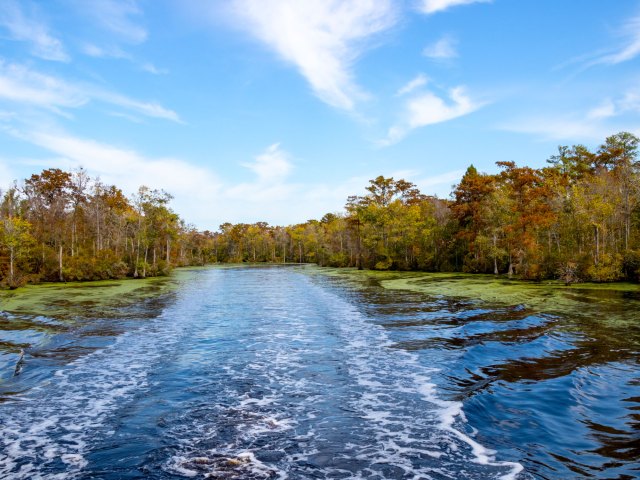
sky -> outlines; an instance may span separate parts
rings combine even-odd
[[[482,172],[495,173],[497,160],[540,168],[560,145],[582,144],[595,149],[608,136],[624,130],[640,135],[640,0],[123,0],[0,0],[0,189],[49,167],[71,171],[82,167],[105,184],[115,184],[131,195],[143,184],[173,194],[172,208],[191,225],[215,231],[222,222],[293,224],[342,210],[348,195],[364,194],[368,180],[381,175],[413,181],[423,193],[446,199],[470,163]]]

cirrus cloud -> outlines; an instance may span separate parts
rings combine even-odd
[[[302,2],[295,0],[234,0],[232,4],[234,15],[238,24],[274,51],[287,62],[293,64],[306,79],[317,96],[331,106],[348,111],[353,110],[357,101],[366,98],[366,94],[356,82],[351,68],[364,47],[363,41],[388,29],[396,23],[397,13],[391,0],[361,0],[357,1],[319,0],[309,0]]]

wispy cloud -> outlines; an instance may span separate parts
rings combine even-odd
[[[396,10],[391,0],[367,0],[353,1],[325,0],[309,0],[302,2],[295,0],[233,0],[235,17],[245,29],[276,52],[286,61],[293,64],[306,79],[317,96],[329,105],[345,110],[353,110],[356,102],[366,96],[354,79],[352,66],[364,47],[367,39],[390,28],[397,20]]]
[[[147,102],[138,100],[116,93],[105,91],[95,90],[92,94],[94,98],[111,104],[120,106],[146,116],[168,120],[178,123],[184,123],[176,112],[166,108],[156,102]]]
[[[457,41],[451,36],[448,35],[441,38],[434,43],[426,46],[423,50],[423,55],[430,59],[439,60],[445,60],[454,58],[458,56],[456,48]]]
[[[579,65],[579,72],[598,65],[615,65],[632,60],[640,55],[640,15],[628,19],[629,20],[616,29],[617,36],[621,39],[619,43],[616,47],[607,47],[601,48],[596,51],[576,56],[556,66],[553,70],[559,70],[570,66]]]
[[[43,74],[22,65],[8,64],[0,61],[0,98],[22,105],[32,105],[58,112],[62,109],[77,108],[81,107],[92,101],[97,101],[119,106],[131,111],[150,117],[165,119],[180,123],[182,122],[178,114],[174,111],[166,108],[155,102],[145,102],[122,95],[91,84],[73,83],[48,75]]]
[[[453,185],[459,182],[465,171],[464,169],[458,169],[443,173],[417,178],[412,180],[424,194],[433,194],[437,195],[441,198],[445,198],[450,195]]]
[[[146,72],[155,75],[165,75],[169,73],[168,69],[159,68],[150,62],[145,62],[140,65],[141,69]]]
[[[131,56],[118,47],[100,47],[92,43],[85,43],[81,48],[82,52],[87,55],[91,57],[98,58],[108,58],[121,59],[132,60]]]
[[[0,193],[5,189],[9,188],[10,184],[15,178],[11,169],[9,165],[9,162],[2,158],[0,158]]]
[[[119,59],[128,61],[135,65],[142,71],[156,75],[165,75],[169,73],[168,69],[163,69],[158,67],[152,63],[147,61],[139,61],[132,55],[126,52],[117,46],[105,47],[100,47],[91,43],[86,43],[81,47],[81,51],[85,54],[91,57],[109,59]]]
[[[23,9],[24,4],[20,4],[14,0],[2,0],[0,3],[0,27],[4,28],[12,39],[16,41],[22,41],[30,43],[32,55],[47,60],[64,62],[68,62],[70,58],[65,49],[62,42],[50,33],[47,26],[34,9],[27,14]]]
[[[98,25],[116,38],[113,39],[132,44],[139,44],[145,42],[148,37],[148,33],[145,27],[140,24],[140,19],[143,13],[136,0],[94,0],[87,2],[83,0],[76,2],[77,7],[94,21]]]
[[[612,117],[616,115],[617,107],[615,103],[611,99],[607,99],[601,103],[587,112],[587,118],[591,120],[605,119]]]
[[[69,108],[78,108],[88,102],[88,96],[79,89],[57,78],[39,73],[21,65],[9,64],[0,61],[0,98],[21,104],[28,104],[40,106],[48,109]]]
[[[574,115],[557,116],[540,116],[532,118],[514,119],[500,126],[502,130],[519,133],[531,134],[541,138],[543,140],[550,140],[574,142],[578,140],[600,140],[606,136],[606,129],[598,122],[589,121]]]
[[[448,91],[448,101],[431,92],[427,92],[413,97],[407,101],[401,121],[389,129],[386,139],[378,142],[380,146],[389,146],[401,140],[411,131],[417,128],[444,122],[469,114],[482,107],[484,103],[473,101],[467,94],[464,87],[459,86]]]
[[[412,92],[417,89],[427,84],[429,80],[427,76],[421,73],[419,74],[399,89],[396,94],[398,96],[402,96]]]
[[[618,97],[607,98],[590,108],[575,112],[551,113],[536,116],[515,118],[506,123],[499,126],[502,130],[535,135],[545,140],[552,140],[568,142],[574,142],[578,140],[597,141],[615,132],[624,130],[635,132],[640,132],[640,120],[637,116],[640,112],[640,90],[629,90]]]
[[[489,3],[493,0],[421,0],[418,6],[419,11],[426,14],[433,14],[437,12],[443,11],[455,6],[466,5],[474,3]]]
[[[618,48],[600,56],[591,62],[591,64],[606,64],[613,65],[625,62],[633,59],[640,55],[640,15],[630,19],[620,30],[624,40],[623,44]]]

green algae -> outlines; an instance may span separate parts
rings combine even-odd
[[[112,311],[117,310],[127,305],[151,298],[169,290],[177,283],[180,274],[169,277],[156,277],[144,279],[127,279],[116,281],[111,280],[87,282],[49,283],[26,286],[12,291],[0,291],[0,311],[19,316],[23,319],[27,317],[65,318],[90,316],[101,311]]]
[[[622,282],[605,284],[591,283],[572,284],[568,286],[556,281],[533,282],[510,279],[499,276],[478,274],[370,271],[351,269],[328,269],[318,269],[321,274],[340,278],[353,283],[367,285],[376,285],[389,290],[402,290],[416,292],[432,297],[439,297],[473,302],[490,307],[501,306],[521,306],[532,312],[541,313],[590,317],[606,323],[624,324],[629,323],[637,324],[640,311],[640,285]]]

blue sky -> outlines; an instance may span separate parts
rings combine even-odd
[[[424,193],[446,197],[469,164],[489,173],[496,171],[495,162],[507,160],[538,167],[562,144],[584,144],[595,149],[607,136],[625,130],[640,134],[640,1],[558,0],[302,0],[0,0],[0,188],[49,167],[71,170],[82,166],[105,183],[119,185],[128,195],[144,184],[174,194],[173,208],[184,218],[202,229],[215,229],[223,221],[291,224],[341,210],[348,195],[363,193],[368,180],[380,174],[414,181]]]

